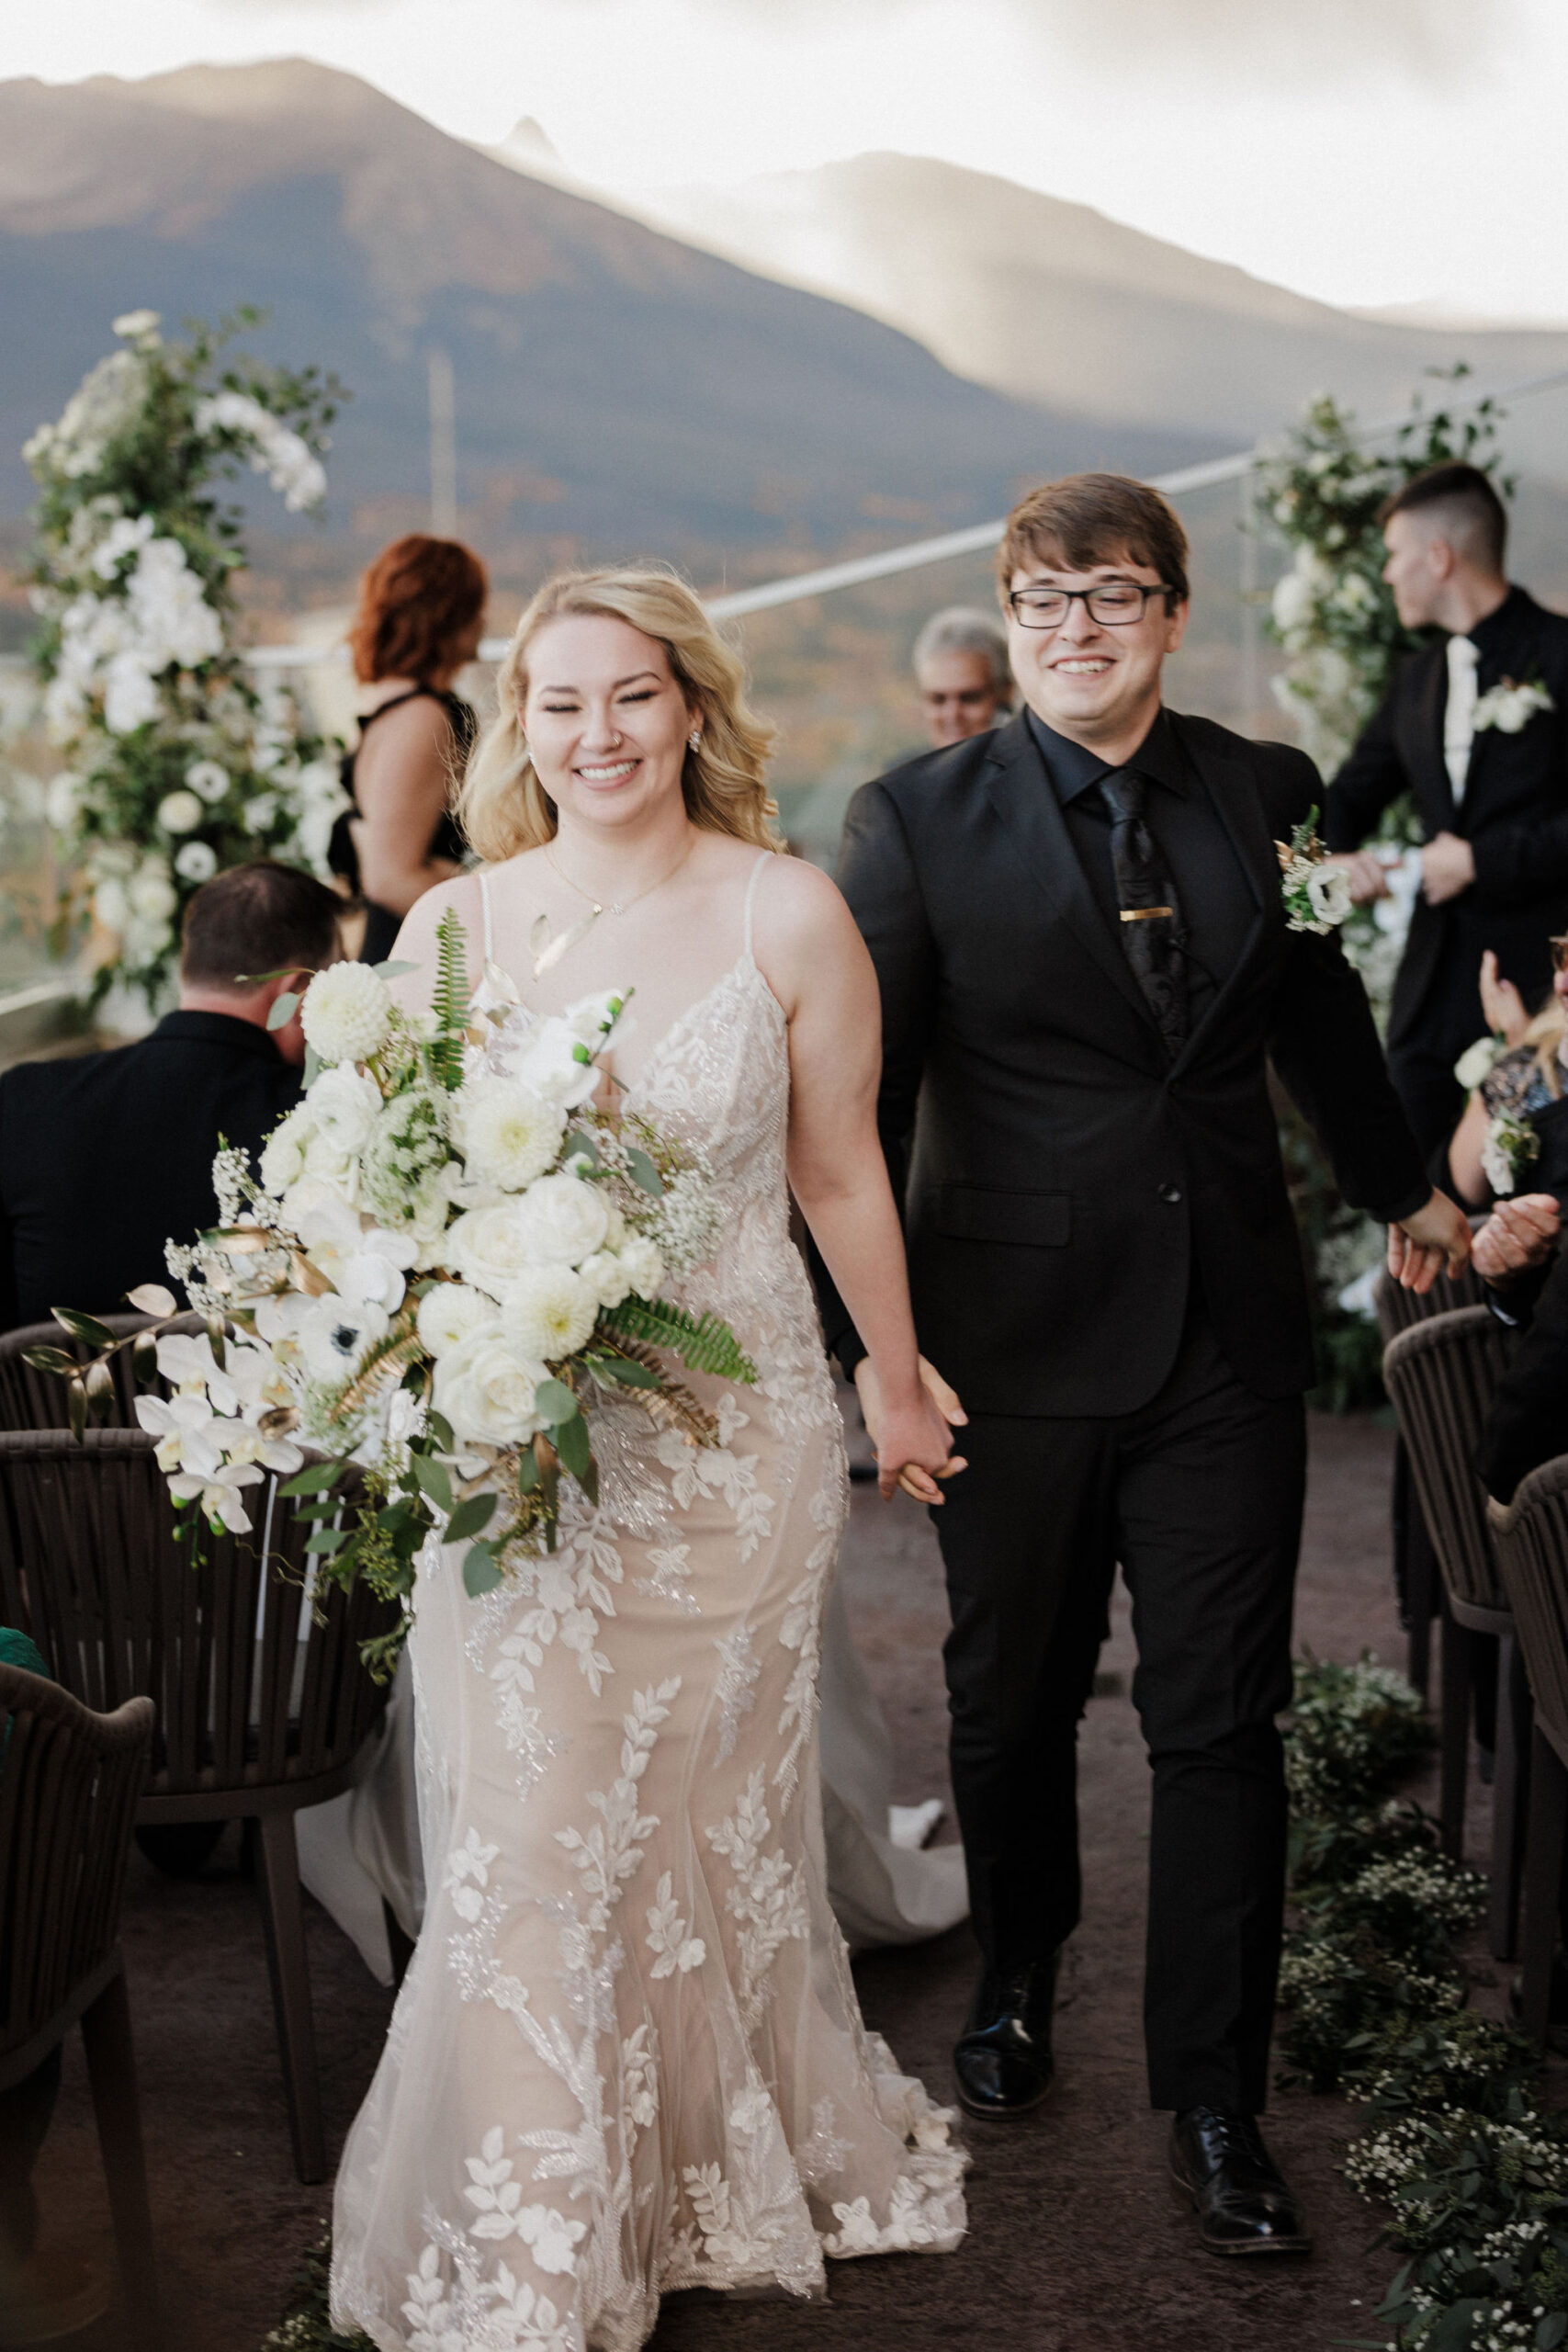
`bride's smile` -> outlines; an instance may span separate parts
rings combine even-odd
[[[542,786],[555,804],[563,833],[569,838],[576,827],[612,828],[629,844],[630,834],[648,841],[686,822],[680,783],[692,735],[700,734],[701,714],[689,707],[660,644],[623,620],[606,615],[566,615],[545,625],[535,640],[533,674],[521,712],[523,729]]]

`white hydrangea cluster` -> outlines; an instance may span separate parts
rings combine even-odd
[[[252,446],[252,469],[267,474],[271,487],[282,494],[288,511],[299,512],[320,503],[327,487],[325,470],[305,441],[256,400],[238,390],[226,390],[198,403],[195,417],[196,430],[202,435],[219,433]]]
[[[123,594],[83,592],[71,600],[61,616],[61,641],[56,671],[45,695],[45,718],[55,741],[73,741],[94,698],[101,699],[104,724],[113,735],[126,735],[157,718],[163,707],[158,680],[171,668],[195,670],[224,650],[223,627],[177,539],[153,537],[152,518],[145,515],[125,526],[131,534],[116,554],[132,559],[121,580]]]

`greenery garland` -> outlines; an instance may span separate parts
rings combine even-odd
[[[1456,1946],[1485,1908],[1485,1880],[1442,1855],[1434,1821],[1389,1793],[1431,1742],[1420,1699],[1403,1678],[1366,1658],[1349,1668],[1307,1659],[1299,1664],[1286,1761],[1292,1802],[1292,1889],[1298,1920],[1288,1936],[1280,1982],[1285,2081],[1346,2096],[1366,2109],[1364,2128],[1348,2151],[1344,2174],[1354,2189],[1391,2209],[1380,2240],[1405,2257],[1376,2316],[1393,2325],[1392,2338],[1356,2340],[1369,2352],[1552,2352],[1568,2339],[1568,2117],[1535,2107],[1540,2054],[1522,2035],[1468,2008],[1469,1980]]]
[[[235,642],[234,573],[244,565],[241,514],[217,488],[247,469],[264,473],[292,512],[315,507],[326,490],[321,455],[342,389],[315,371],[273,369],[227,352],[233,336],[262,315],[243,309],[214,328],[190,322],[186,341],[165,341],[156,312],[130,311],[113,322],[120,346],[90,371],[56,422],[40,426],[23,451],[39,486],[33,600],[42,625],[33,653],[46,726],[67,763],[47,787],[45,808],[69,876],[53,933],[55,952],[70,953],[91,918],[92,1004],[115,994],[107,1017],[144,1027],[168,996],[185,901],[218,870],[262,854],[301,864],[326,878],[331,828],[346,803],[333,758],[281,687],[255,685]]]

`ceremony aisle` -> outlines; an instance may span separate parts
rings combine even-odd
[[[1307,2206],[1318,2249],[1306,2262],[1227,2266],[1203,2255],[1166,2186],[1163,2123],[1145,2108],[1139,2017],[1148,1777],[1128,1694],[1134,1656],[1122,1594],[1084,1730],[1081,1782],[1087,1909],[1064,1972],[1056,2093],[1039,2118],[1013,2127],[970,2127],[972,2234],[955,2256],[938,2261],[884,2259],[830,2265],[828,2308],[683,2295],[667,2302],[654,2352],[897,2352],[962,2341],[1020,2352],[1314,2352],[1345,2337],[1386,2338],[1371,2319],[1396,2262],[1371,2245],[1378,2220],[1335,2169],[1355,2116],[1342,2100],[1293,2092],[1277,2098],[1269,2135]],[[202,1882],[175,1885],[134,1855],[124,1928],[153,2199],[168,2306],[170,2352],[259,2352],[329,2197],[293,2180],[254,1893],[240,1879],[232,1838]],[[935,1541],[920,1515],[857,1486],[844,1573],[852,1619],[898,1746],[900,1799],[913,1801],[944,1789],[945,1715],[939,1663],[944,1615]],[[1404,1662],[1389,1590],[1387,1515],[1391,1433],[1361,1417],[1315,1420],[1297,1642],[1344,1661],[1366,1648]],[[939,2097],[951,2095],[950,2046],[971,1989],[974,1946],[963,1928],[932,1946],[866,1956],[856,1968],[867,2020]],[[310,1960],[329,2145],[336,2149],[368,2078],[390,2004],[333,1926],[310,1905]],[[107,2251],[107,2222],[79,2044],[68,2052],[65,2093],[38,2177],[53,2233]],[[1487,1793],[1472,1790],[1471,1858],[1484,1854]],[[115,2352],[107,2324],[75,2339],[82,2352]],[[1477,2003],[1499,2011],[1501,1982]]]

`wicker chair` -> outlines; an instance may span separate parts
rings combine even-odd
[[[302,2181],[321,2180],[326,2172],[293,1815],[349,1787],[356,1754],[379,1722],[387,1697],[362,1668],[358,1643],[394,1623],[394,1611],[358,1585],[351,1596],[332,1585],[308,1599],[310,1526],[265,1484],[250,1488],[255,1536],[209,1535],[203,1563],[193,1566],[149,1438],[141,1430],[100,1429],[77,1442],[66,1430],[0,1433],[0,1618],[31,1633],[63,1684],[86,1704],[102,1710],[145,1693],[159,1709],[150,1779],[135,1817],[149,1826],[243,1818],[256,1850],[264,1925],[297,2169]],[[358,1488],[348,1485],[343,1501],[352,1510]]]
[[[35,1370],[24,1361],[26,1351],[43,1346],[55,1348],[86,1364],[94,1352],[52,1320],[0,1333],[0,1431],[58,1428],[63,1417],[64,1388],[60,1375]],[[135,1374],[131,1351],[126,1349],[109,1360],[113,1393],[105,1401],[104,1418],[114,1426],[135,1427]],[[119,1313],[98,1317],[118,1340],[147,1328],[152,1318],[140,1314]],[[204,1319],[192,1314],[168,1328],[195,1332],[205,1329]]]
[[[1490,1931],[1493,1952],[1504,1959],[1514,1951],[1522,1858],[1529,1702],[1508,1601],[1498,1573],[1487,1524],[1486,1496],[1472,1464],[1490,1404],[1507,1361],[1508,1334],[1484,1306],[1470,1306],[1414,1321],[1385,1351],[1383,1374],[1408,1446],[1413,1479],[1443,1577],[1448,1614],[1458,1629],[1498,1637],[1497,1710]],[[1462,1851],[1472,1671],[1468,1645],[1445,1632],[1442,1668],[1440,1813],[1445,1847],[1457,1858]]]
[[[155,1711],[147,1698],[131,1698],[107,1714],[95,1713],[55,1684],[18,1668],[0,1664],[0,2089],[10,2089],[34,2073],[75,2023],[82,2028],[122,2279],[124,2341],[135,2352],[164,2352],[128,2001],[118,1930],[130,1827],[148,1767]]]
[[[1560,1899],[1568,1828],[1568,1455],[1543,1464],[1522,1481],[1510,1506],[1490,1503],[1488,1513],[1502,1577],[1512,1608],[1534,1701],[1529,1819],[1525,1868],[1523,2023],[1538,2042],[1544,2042],[1549,2017],[1553,1956],[1560,1934]]]
[[[1408,1452],[1402,1441],[1396,1448],[1393,1512],[1396,1588],[1407,1625],[1406,1676],[1425,1702],[1429,1692],[1431,1624],[1443,1611],[1442,1583],[1435,1552],[1411,1484]],[[1392,1279],[1384,1267],[1374,1288],[1374,1306],[1384,1350],[1404,1330],[1439,1313],[1484,1303],[1484,1286],[1471,1269],[1454,1282],[1441,1274],[1424,1295],[1406,1289]]]

